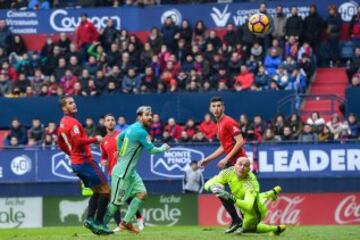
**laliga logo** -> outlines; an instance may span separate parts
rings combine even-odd
[[[354,1],[348,1],[350,2],[346,2],[342,4],[341,4],[338,10],[338,11],[341,16],[342,20],[346,22],[350,22],[352,18],[352,16],[357,14],[358,3]]]
[[[66,10],[60,9],[53,12],[52,13],[50,17],[50,24],[52,28],[56,31],[61,32],[70,32],[75,30],[75,28],[79,25],[80,21],[80,17],[68,16],[68,12]],[[119,16],[104,16],[102,17],[96,16],[93,17],[88,19],[98,28],[97,29],[106,27],[106,24],[109,17],[113,20],[114,24],[114,26],[118,29],[120,29],[121,20]]]
[[[175,178],[182,178],[184,175],[184,168],[193,160],[199,160],[204,158],[204,154],[199,151],[187,148],[177,147],[178,148],[173,148],[168,151],[161,154],[155,155],[151,155],[151,172],[157,175],[166,177]]]
[[[19,175],[23,175],[31,171],[32,163],[30,158],[26,155],[20,155],[22,156],[18,156],[11,160],[11,169],[14,174]]]
[[[350,195],[341,201],[337,207],[335,211],[335,215],[334,217],[336,222],[339,224],[360,223],[360,203],[357,203],[356,199],[357,200],[355,195]]]
[[[182,14],[176,9],[170,9],[172,10],[168,10],[163,13],[161,17],[161,23],[164,23],[166,19],[166,18],[171,17],[173,21],[176,25],[180,25],[182,21]]]
[[[284,196],[280,196],[275,202],[267,201],[266,203],[268,210],[267,214],[266,219],[265,221],[269,224],[274,224],[272,225],[283,223],[281,224],[286,224],[293,225],[300,224],[300,218],[301,210],[297,208],[296,208],[300,203],[304,201],[304,198],[302,198],[298,196],[292,198]]]
[[[51,170],[53,175],[63,178],[73,180],[77,180],[78,178],[74,174],[71,167],[71,162],[69,157],[65,153],[61,152],[58,153],[53,155],[51,162],[52,160]],[[96,161],[101,155],[101,153],[93,151],[92,152],[92,153]],[[104,171],[103,166],[102,169]]]

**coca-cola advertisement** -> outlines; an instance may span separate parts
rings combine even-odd
[[[346,224],[360,224],[360,193],[294,193],[290,194],[280,194],[275,202],[267,202],[268,211],[265,221],[266,223],[275,225],[280,223],[290,225],[323,225]],[[232,220],[222,205],[219,199],[212,195],[201,195],[198,199],[199,208],[198,209],[199,225],[205,225],[209,226],[218,225],[228,225]]]

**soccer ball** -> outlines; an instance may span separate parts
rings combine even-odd
[[[267,33],[270,28],[270,19],[264,14],[259,13],[252,15],[249,19],[248,26],[249,30],[253,33],[262,35]]]

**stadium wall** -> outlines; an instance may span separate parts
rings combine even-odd
[[[336,144],[316,144],[294,143],[292,144],[262,144],[258,145],[250,144],[246,145],[245,149],[251,161],[257,163],[257,174],[263,189],[271,188],[275,185],[282,185],[285,192],[360,192],[360,149],[358,143]],[[0,151],[0,196],[6,197],[13,196],[54,196],[69,195],[76,196],[80,194],[80,185],[77,178],[72,172],[69,160],[63,152],[55,149],[33,149],[4,149]],[[157,155],[142,154],[137,170],[144,180],[150,194],[181,193],[182,189],[183,168],[191,161],[203,159],[217,148],[216,144],[210,145],[189,144],[185,145],[173,145],[171,151]],[[217,174],[219,170],[216,165],[217,159],[208,165],[203,173],[205,180]],[[98,148],[93,148],[92,152],[96,161],[100,161],[100,152]]]
[[[346,93],[346,114],[353,113],[357,116],[360,116],[360,88],[347,88]]]
[[[304,225],[317,225],[352,224],[356,225],[360,224],[359,203],[360,193],[324,193],[320,194],[298,193],[292,194],[281,194],[275,202],[266,202],[268,210],[265,222],[271,224]],[[82,197],[34,197],[0,198],[0,228],[20,228],[56,226],[81,226],[86,216],[88,202],[88,198]],[[228,225],[231,220],[218,199],[212,195],[176,195],[168,194],[162,195],[150,196],[142,207],[142,212],[147,226],[161,226],[198,225],[205,226]],[[125,213],[126,209],[121,209],[122,215]]]
[[[92,117],[96,119],[110,112],[117,116],[125,116],[128,122],[133,122],[135,119],[135,110],[142,105],[150,105],[153,109],[153,113],[159,113],[162,119],[175,118],[178,123],[186,122],[188,118],[192,117],[197,123],[203,120],[204,114],[208,112],[209,104],[209,99],[215,95],[220,96],[224,99],[227,109],[227,113],[237,120],[241,113],[246,113],[250,118],[256,114],[261,114],[266,119],[273,119],[277,113],[277,106],[279,101],[292,94],[292,91],[269,91],[259,92],[249,91],[240,93],[232,92],[184,93],[186,92],[167,94],[156,94],[128,95],[122,94],[110,96],[82,97],[75,97],[79,111],[77,117],[81,122],[85,122],[86,117]],[[59,97],[32,97],[30,98],[0,98],[0,126],[4,127],[9,126],[12,119],[16,117],[25,125],[30,126],[33,118],[40,118],[43,123],[54,122],[58,123],[62,116],[58,103]],[[288,115],[291,111],[291,104],[289,103],[281,108],[281,114]]]

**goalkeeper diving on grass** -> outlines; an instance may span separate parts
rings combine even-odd
[[[250,160],[246,157],[242,157],[237,160],[235,165],[222,171],[216,176],[207,181],[205,185],[205,190],[212,192],[218,197],[221,197],[225,199],[230,199],[239,208],[243,215],[243,226],[239,229],[237,233],[271,233],[278,235],[287,229],[285,225],[269,225],[262,222],[262,220],[266,218],[267,209],[265,203],[266,200],[270,200],[275,201],[279,192],[281,192],[281,187],[277,186],[273,189],[267,192],[259,193],[259,184],[255,175],[250,170]],[[227,192],[224,188],[225,184],[229,186],[231,193]]]
[[[148,130],[152,121],[152,116],[151,107],[147,106],[141,106],[136,110],[137,122],[133,124],[119,135],[117,139],[117,143],[119,151],[119,159],[112,172],[111,193],[111,200],[108,206],[106,214],[104,219],[104,223],[107,224],[114,214],[117,209],[126,202],[127,199],[132,198],[125,216],[119,226],[120,230],[127,230],[134,233],[139,233],[139,229],[132,225],[131,221],[147,195],[145,186],[140,176],[136,171],[136,167],[144,148],[151,154],[163,153],[169,149],[169,145],[164,144],[160,147],[155,147],[151,141],[151,140]]]

